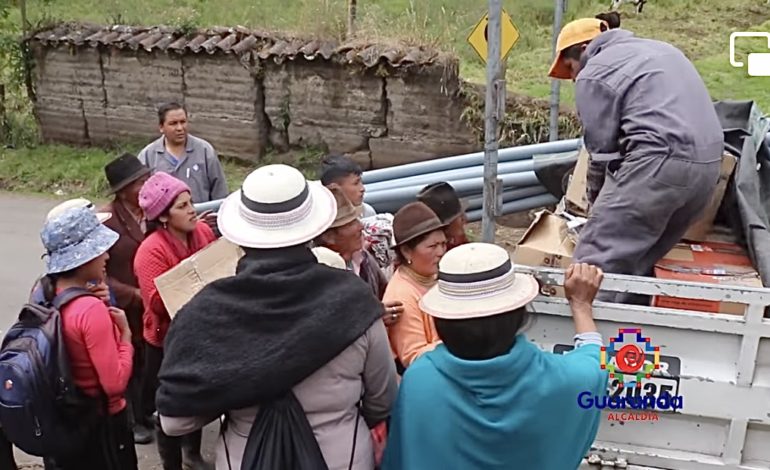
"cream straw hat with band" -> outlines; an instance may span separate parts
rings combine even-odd
[[[325,247],[316,247],[311,250],[319,263],[334,268],[343,270],[347,270],[346,263],[342,256],[330,249]]]
[[[457,247],[446,253],[439,263],[438,283],[421,298],[420,306],[426,313],[437,318],[456,320],[486,317],[515,310],[528,304],[539,294],[539,286],[535,278],[529,275],[516,273],[507,250],[495,245],[484,243],[469,243]]]
[[[299,245],[310,241],[322,233],[331,226],[337,213],[337,203],[331,192],[317,181],[307,181],[300,171],[290,166],[278,164],[260,167],[247,176],[240,190],[234,192],[223,201],[217,216],[218,227],[224,238],[242,247],[262,249],[273,249]]]

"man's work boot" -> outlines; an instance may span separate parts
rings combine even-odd
[[[202,430],[199,430],[182,437],[183,466],[184,470],[215,470],[215,465],[204,460],[201,453]]]

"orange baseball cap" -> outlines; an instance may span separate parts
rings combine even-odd
[[[574,45],[593,40],[596,37],[602,32],[602,24],[607,29],[606,22],[595,18],[582,18],[571,22],[565,25],[562,29],[557,39],[556,56],[548,74],[551,77],[559,79],[571,79],[570,69],[567,66],[561,59],[561,55],[562,51]]]

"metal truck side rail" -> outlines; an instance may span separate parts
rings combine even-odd
[[[651,390],[674,390],[683,400],[682,408],[675,411],[654,411],[655,421],[612,420],[612,414],[622,410],[603,410],[599,432],[589,455],[589,462],[621,462],[624,468],[703,470],[712,469],[767,469],[770,462],[770,372],[770,320],[764,318],[765,310],[770,303],[770,289],[717,285],[607,274],[601,288],[606,290],[652,295],[660,295],[746,304],[744,315],[720,314],[595,302],[594,318],[606,344],[619,333],[620,328],[640,328],[644,336],[660,348],[660,361],[667,373],[653,373]],[[545,349],[557,352],[571,345],[574,332],[569,305],[564,298],[541,295],[529,306],[535,318],[527,336]],[[534,274],[544,287],[563,285],[564,270],[516,266],[519,271]],[[582,468],[596,468],[585,462]],[[553,289],[543,288],[542,293]]]

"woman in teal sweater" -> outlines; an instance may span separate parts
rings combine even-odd
[[[515,273],[508,254],[504,249],[491,244],[473,243],[452,249],[440,261],[439,283],[422,298],[421,307],[434,318],[442,344],[416,361],[405,373],[393,414],[383,466],[383,470],[482,469],[568,470],[577,468],[593,442],[599,426],[600,410],[578,407],[577,395],[587,391],[596,396],[604,396],[607,384],[607,373],[600,369],[600,348],[603,343],[592,318],[592,303],[602,279],[601,270],[587,265],[574,265],[568,270],[565,285],[576,328],[575,349],[568,354],[558,355],[542,351],[519,332],[527,321],[526,305],[538,294],[538,283],[530,276]]]

